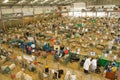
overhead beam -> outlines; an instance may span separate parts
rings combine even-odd
[[[45,0],[38,0],[36,3],[30,4],[31,1],[35,1],[33,0],[25,0],[27,1],[22,4],[24,6],[32,6],[30,5],[35,6],[48,6],[61,5],[66,5],[71,4],[75,2],[84,2],[88,4],[86,5],[110,5],[108,4],[113,5],[120,5],[120,0],[70,0],[66,1],[64,0],[60,0],[52,4],[49,3],[56,1],[54,0],[48,0],[45,4],[41,4],[39,3]],[[0,0],[0,5],[3,6],[11,6],[9,7],[17,6],[21,6],[21,4],[16,4],[20,1],[22,0],[10,0],[9,2],[4,4],[3,2],[2,4],[2,0]],[[64,3],[62,3],[59,2],[63,2]],[[57,3],[61,3],[60,4],[59,4]],[[72,3],[69,3],[70,2]]]

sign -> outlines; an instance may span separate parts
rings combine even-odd
[[[78,27],[82,27],[82,24],[77,24]]]

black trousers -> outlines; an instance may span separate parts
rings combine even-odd
[[[85,70],[84,68],[84,73],[88,74],[88,70]]]

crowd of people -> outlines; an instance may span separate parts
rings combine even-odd
[[[24,54],[33,54],[36,52],[41,50],[46,51],[46,54],[50,53],[54,54],[54,58],[58,61],[60,60],[60,58],[69,56],[70,60],[70,62],[75,60],[72,54],[81,55],[85,55],[97,57],[101,55],[103,51],[114,51],[120,52],[120,46],[119,48],[120,42],[120,23],[119,18],[103,18],[93,17],[95,18],[88,17],[84,18],[80,17],[75,18],[75,17],[50,16],[44,17],[46,16],[41,16],[40,19],[39,19],[34,22],[29,22],[28,24],[20,25],[16,27],[9,27],[7,31],[3,32],[0,36],[2,37],[2,43],[6,43],[11,47],[16,47],[21,49]],[[91,71],[95,72],[98,68],[97,59],[92,57],[87,57],[89,58],[86,58],[84,63],[83,64],[83,68],[85,73],[89,73],[89,69],[91,65]],[[112,68],[110,70],[114,71],[114,67],[112,64]],[[113,49],[115,46],[115,50]],[[75,58],[78,59],[79,57]],[[106,55],[107,52],[105,52]]]

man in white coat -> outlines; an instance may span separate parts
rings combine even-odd
[[[95,72],[95,71],[97,68],[97,59],[93,59],[91,62],[91,67],[93,72]]]
[[[83,67],[84,69],[84,73],[88,74],[89,68],[89,67],[91,64],[91,58],[87,58],[84,63]]]

